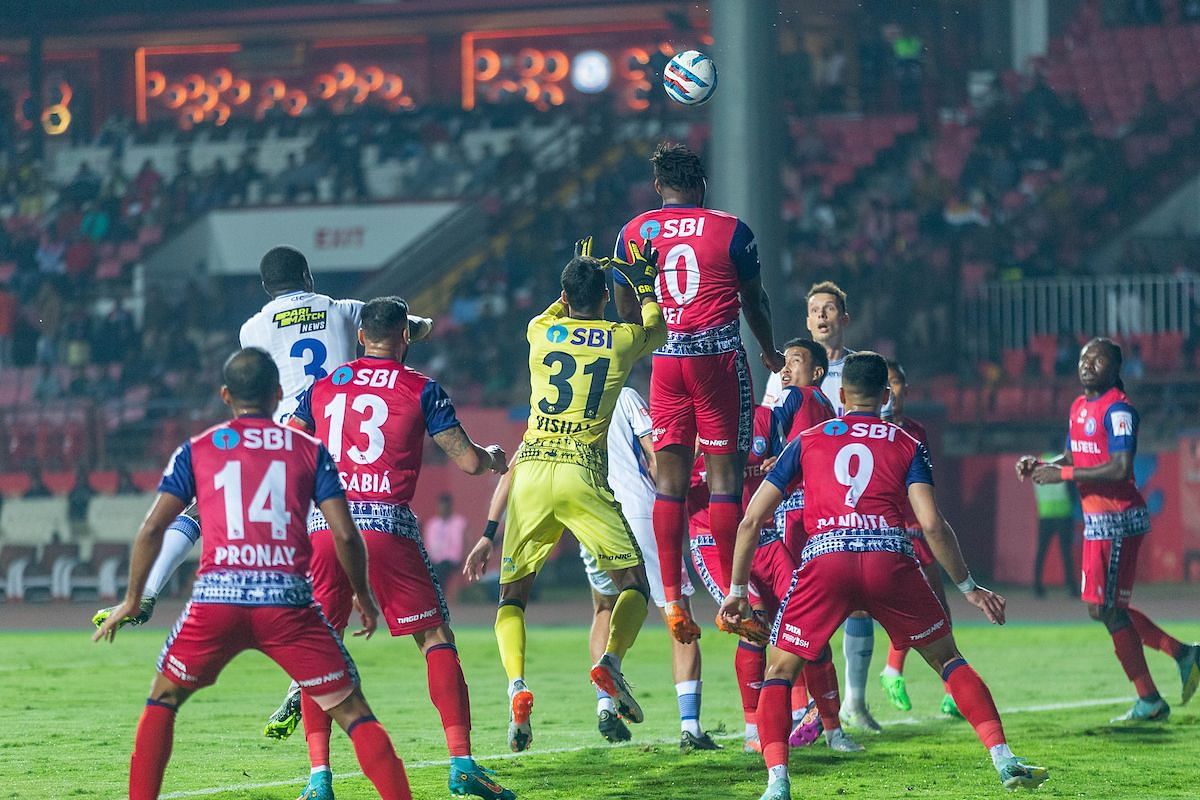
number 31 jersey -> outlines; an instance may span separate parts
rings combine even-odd
[[[661,208],[643,213],[625,224],[616,243],[615,256],[629,260],[628,241],[650,240],[659,252],[659,273],[656,286],[657,297],[671,334],[693,334],[719,327],[737,320],[740,310],[739,288],[742,282],[756,277],[760,270],[757,247],[751,228],[734,216],[723,212],[692,206],[666,205]],[[619,274],[614,273],[614,280],[626,284]]]
[[[294,412],[299,396],[316,380],[324,377],[337,366],[352,360],[357,356],[357,334],[363,305],[361,301],[348,299],[336,300],[322,294],[300,291],[282,295],[270,301],[243,325],[240,331],[241,347],[258,347],[269,353],[279,369],[283,398],[276,411],[275,418],[281,424]]]
[[[353,512],[357,502],[407,506],[413,498],[421,465],[425,434],[432,436],[460,425],[450,398],[437,382],[393,359],[366,356],[342,365],[316,383],[302,395],[294,416],[327,445],[346,488]]]

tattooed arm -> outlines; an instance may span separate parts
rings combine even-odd
[[[507,471],[507,458],[502,448],[495,444],[484,447],[477,444],[469,437],[461,426],[456,426],[433,435],[434,441],[453,462],[467,474],[478,475],[489,470],[501,474]]]

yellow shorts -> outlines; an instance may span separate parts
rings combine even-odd
[[[590,469],[575,464],[530,460],[515,464],[508,504],[501,565],[500,584],[512,583],[540,570],[566,529],[570,530],[588,552],[595,555],[599,569],[606,571],[633,567],[643,563],[640,550],[605,477]]]

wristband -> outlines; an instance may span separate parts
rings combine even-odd
[[[729,588],[728,596],[738,598],[747,598],[748,594],[748,584],[731,584]]]
[[[489,520],[486,525],[482,536],[490,541],[494,541],[498,528],[499,521]]]
[[[1064,466],[1060,468],[1060,476],[1063,481],[1072,481],[1074,471],[1073,466]]]
[[[978,588],[978,585],[969,572],[967,576],[963,581],[956,584],[959,591],[964,594],[971,592]]]

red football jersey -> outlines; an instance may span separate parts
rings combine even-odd
[[[363,357],[342,365],[304,392],[294,416],[326,444],[345,484],[348,501],[407,505],[413,498],[421,466],[425,434],[431,436],[459,425],[453,404],[437,382],[391,358]]]
[[[628,241],[651,240],[659,255],[659,272],[656,291],[670,333],[694,334],[721,326],[737,319],[740,311],[739,287],[741,283],[759,275],[759,261],[753,232],[736,217],[723,212],[692,206],[666,205],[633,218],[623,226],[616,244],[615,255],[629,260]],[[618,274],[614,279],[625,282]]]
[[[782,448],[782,432],[779,427],[778,418],[769,407],[759,405],[755,408],[752,446],[747,456],[744,472],[743,509],[766,476],[762,465],[768,459],[778,454]],[[691,529],[706,532],[710,530],[709,513],[709,492],[703,456],[698,456],[694,464],[687,501]]]
[[[306,525],[308,507],[344,493],[333,462],[326,448],[311,436],[292,428],[282,428],[266,417],[240,417],[196,435],[175,452],[158,488],[187,502],[196,496],[203,525],[203,542],[199,576],[212,572],[283,573],[302,577],[307,575],[311,551]],[[243,592],[244,583],[229,592]]]
[[[926,447],[900,428],[873,415],[852,413],[807,430],[785,448],[767,479],[784,493],[798,475],[805,493],[804,525],[811,538],[830,532],[878,531],[897,534],[902,537],[908,485],[918,482],[932,484],[932,471]]]
[[[906,417],[900,425],[903,430],[919,442],[928,448],[928,437],[927,432],[921,424],[910,418]],[[920,525],[911,507],[911,504],[906,502],[905,509],[904,527],[911,530],[920,529]]]
[[[1075,400],[1071,407],[1069,425],[1069,444],[1073,465],[1077,467],[1095,467],[1107,463],[1112,453],[1123,451],[1136,452],[1139,418],[1124,392],[1114,387],[1091,402],[1082,395]],[[1145,506],[1145,500],[1131,479],[1104,483],[1096,482],[1081,482],[1077,484],[1084,513],[1101,513]]]

